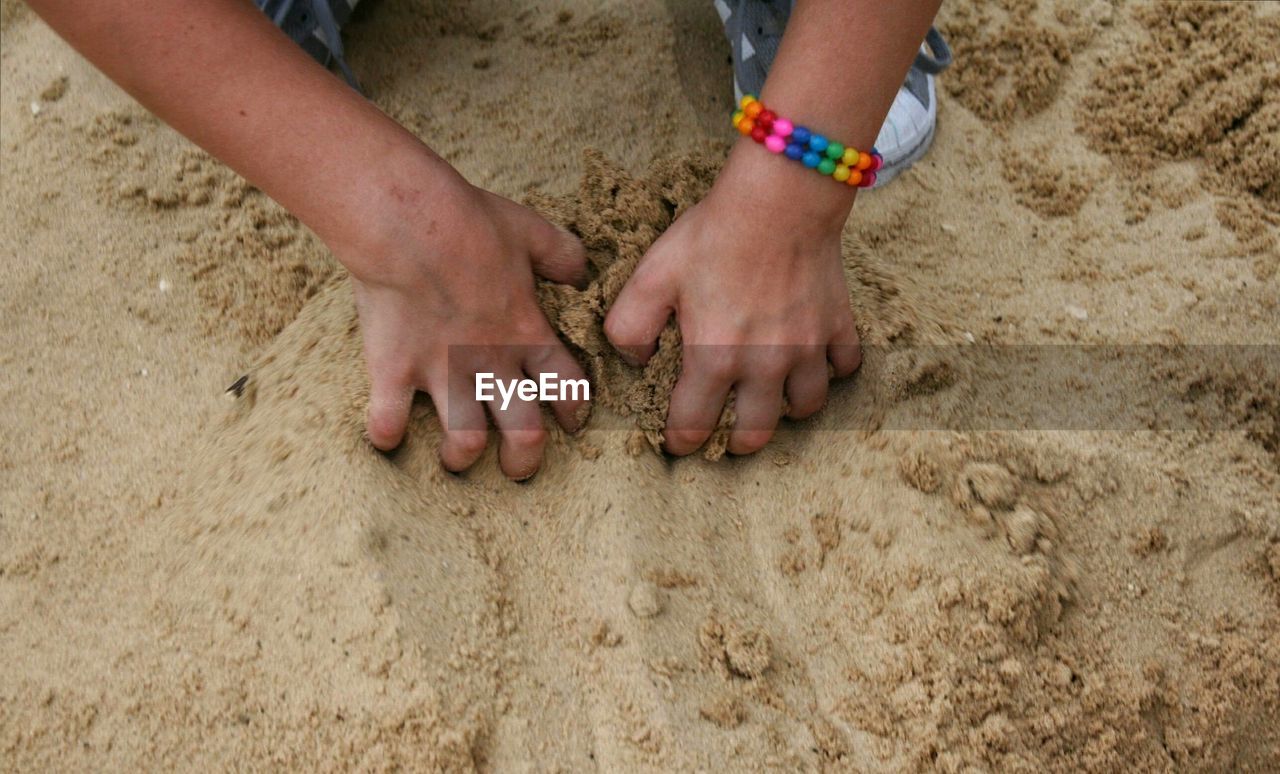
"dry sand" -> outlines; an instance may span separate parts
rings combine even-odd
[[[990,379],[955,355],[903,364],[876,349],[823,413],[750,458],[665,460],[650,449],[671,366],[630,373],[600,345],[598,316],[648,242],[706,186],[728,136],[728,55],[710,2],[366,2],[349,32],[351,60],[376,101],[480,183],[531,201],[584,235],[599,275],[585,295],[544,287],[544,300],[607,392],[582,436],[555,438],[541,474],[524,486],[505,481],[489,453],[469,475],[450,477],[435,464],[436,420],[423,404],[399,453],[379,456],[360,438],[365,383],[349,290],[320,244],[279,208],[136,107],[16,2],[2,2],[0,281],[0,770],[182,769],[791,770],[1275,770],[1280,764],[1280,406],[1274,372],[1151,361],[1131,374],[1134,388],[1203,421],[1204,430],[1011,432],[875,431],[906,413],[947,415]],[[936,149],[892,187],[861,197],[846,233],[846,266],[863,336],[871,343],[1273,343],[1279,339],[1280,15],[1274,5],[952,1],[940,19],[960,60],[944,78]],[[238,399],[223,390],[248,375]]]

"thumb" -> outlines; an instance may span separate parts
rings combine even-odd
[[[652,356],[656,348],[656,340],[673,312],[674,299],[665,284],[648,278],[642,265],[624,286],[610,309],[604,324],[604,331],[609,340],[626,360],[634,365],[643,365]]]
[[[367,419],[367,434],[372,444],[381,451],[390,451],[399,445],[404,435],[415,389],[406,378],[394,379],[378,372],[370,371],[371,385]]]
[[[532,211],[522,207],[524,215],[522,225],[528,240],[528,248],[534,273],[551,281],[572,285],[581,289],[586,286],[587,266],[585,249],[579,239],[566,229],[553,225]]]

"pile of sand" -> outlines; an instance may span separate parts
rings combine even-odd
[[[1257,8],[1160,7],[1207,32],[1190,44],[1149,9],[1064,1],[949,4],[941,21],[962,60],[946,79],[935,151],[893,186],[861,198],[845,235],[845,272],[868,358],[817,418],[788,425],[760,455],[674,461],[653,452],[679,355],[671,332],[647,369],[623,366],[601,336],[601,318],[646,247],[713,181],[729,81],[710,4],[377,4],[350,27],[352,60],[378,101],[479,181],[532,202],[585,240],[594,272],[586,291],[542,285],[542,304],[591,372],[601,396],[585,432],[554,436],[541,473],[525,485],[505,480],[490,449],[472,472],[453,477],[437,465],[438,424],[427,400],[416,403],[406,444],[391,456],[374,452],[361,433],[367,387],[351,293],[325,250],[292,217],[139,111],[10,2],[3,9],[3,181],[0,418],[0,587],[0,769],[256,767],[260,768],[657,770],[1274,769],[1280,759],[1280,385],[1264,361],[1140,352],[1090,430],[997,432],[884,428],[953,426],[977,404],[1015,417],[1057,400],[983,352],[1026,343],[1275,341],[1276,255],[1218,221],[1226,201],[1269,212],[1271,189],[1248,182],[1265,165],[1275,90],[1260,90],[1197,153],[1169,150],[1167,130],[1124,125],[1124,98],[1159,116],[1170,106],[1096,88],[1126,62],[1170,78],[1160,56],[1189,51],[1199,78],[1225,56],[1260,83],[1270,75],[1254,44],[1272,29]],[[1097,111],[1135,159],[1118,168],[1077,117]],[[647,104],[647,124],[600,126],[616,104]],[[501,154],[512,136],[546,150],[517,165]],[[1135,218],[1133,188],[1176,182]],[[1228,144],[1245,160],[1205,173]],[[1151,416],[1150,431],[1107,422]]]
[[[1280,65],[1275,54],[1280,47],[1280,14],[1259,15],[1247,4],[1184,3],[1173,7],[1153,6],[1137,8],[1134,14],[1145,34],[1134,48],[1108,55],[1093,80],[1094,93],[1083,101],[1078,116],[1079,129],[1098,151],[1119,158],[1127,169],[1150,170],[1158,160],[1202,159],[1197,168],[1199,183],[1228,195],[1218,204],[1220,220],[1235,232],[1251,254],[1271,253],[1270,270],[1274,270],[1275,231],[1280,225],[1280,103],[1267,97],[1280,90]]]

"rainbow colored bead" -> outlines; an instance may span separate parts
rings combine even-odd
[[[741,134],[764,146],[771,153],[785,157],[852,187],[868,188],[875,184],[878,172],[883,166],[883,158],[873,150],[867,153],[831,140],[803,126],[796,126],[788,119],[767,108],[754,95],[745,95],[732,117],[732,124]]]

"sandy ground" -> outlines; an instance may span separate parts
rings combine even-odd
[[[376,101],[479,183],[532,201],[584,235],[600,278],[583,296],[545,288],[547,306],[609,392],[581,437],[556,437],[541,474],[524,486],[506,482],[489,455],[466,477],[447,476],[434,464],[435,417],[420,406],[406,448],[384,458],[360,438],[365,383],[349,293],[322,245],[279,208],[146,114],[12,0],[2,2],[0,138],[4,201],[0,220],[0,770],[278,769],[689,770],[1276,770],[1280,762],[1280,397],[1276,369],[1208,364],[1209,344],[1275,344],[1280,337],[1280,79],[1277,5],[949,1],[941,19],[960,61],[941,81],[940,127],[933,153],[892,187],[861,197],[846,232],[848,281],[869,354],[862,374],[836,391],[827,410],[751,458],[665,460],[650,449],[664,374],[627,372],[599,346],[597,313],[653,237],[704,189],[730,137],[728,55],[710,2],[367,2],[349,29],[350,59]],[[946,418],[1007,375],[963,354],[984,344],[1163,344],[1183,347],[1177,359],[1140,349],[1123,389],[1090,429],[1029,431],[885,430],[921,417]],[[1012,414],[1053,400],[1015,389],[1004,397]],[[947,345],[930,356],[895,355],[888,344]],[[240,398],[223,390],[247,374]]]

